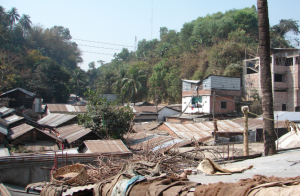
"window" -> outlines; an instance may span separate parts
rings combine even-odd
[[[192,105],[196,107],[194,108],[202,108],[202,103],[201,105],[202,101],[202,96],[198,96],[200,97],[193,97],[192,101]]]
[[[286,58],[285,61],[285,66],[292,66],[293,64],[293,58]]]
[[[282,104],[282,111],[286,111],[286,104]]]
[[[225,102],[221,101],[221,109],[227,109],[227,102]]]
[[[281,74],[274,74],[274,81],[277,82],[283,82],[283,75]]]

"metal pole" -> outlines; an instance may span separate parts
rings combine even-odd
[[[64,161],[63,154],[63,147],[62,149],[62,167],[64,166],[64,162],[63,159]]]
[[[229,149],[229,143],[228,146],[228,162],[230,160]]]
[[[232,155],[232,160],[234,160],[234,144],[233,142]]]
[[[225,152],[224,144],[223,146],[223,161],[224,159],[224,150]]]
[[[279,144],[278,137],[278,112],[277,115],[277,151],[278,149],[278,142]]]
[[[65,162],[65,166],[67,166],[67,153],[66,151]]]
[[[213,94],[213,121],[215,117],[215,91]]]

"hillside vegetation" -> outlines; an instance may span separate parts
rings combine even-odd
[[[223,13],[219,12],[205,17],[200,17],[193,21],[185,23],[180,31],[170,30],[166,27],[160,27],[160,39],[144,40],[139,41],[137,50],[133,52],[124,47],[120,53],[116,54],[110,63],[95,62],[89,63],[89,70],[85,71],[78,66],[82,61],[81,52],[76,43],[72,41],[69,29],[61,26],[56,26],[49,28],[44,28],[39,25],[33,25],[28,14],[19,15],[16,7],[6,11],[0,5],[0,79],[0,92],[15,87],[22,87],[37,94],[37,96],[44,98],[45,103],[54,99],[58,102],[65,102],[70,93],[81,95],[89,88],[95,89],[99,88],[104,93],[116,93],[120,102],[154,101],[156,95],[158,102],[171,103],[181,103],[181,79],[190,79],[199,80],[211,74],[231,76],[240,76],[242,59],[255,57],[258,52],[258,25],[257,12],[255,6],[238,10],[234,9]],[[271,48],[282,48],[293,47],[292,43],[299,43],[298,40],[287,40],[287,33],[300,34],[298,21],[290,19],[286,20],[282,19],[279,23],[270,28],[271,42]],[[97,63],[101,65],[97,69]]]

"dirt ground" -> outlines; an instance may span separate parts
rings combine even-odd
[[[231,160],[233,155],[235,157],[240,156],[244,156],[244,144],[229,144],[224,145],[220,144],[219,145],[213,146],[200,146],[200,149],[204,149],[203,154],[206,158],[216,159],[227,158],[228,158],[228,145],[229,147],[229,157]],[[249,155],[253,155],[255,154],[262,153],[264,148],[264,144],[262,143],[249,143]],[[195,147],[183,147],[178,149],[181,152],[185,152],[194,148]]]

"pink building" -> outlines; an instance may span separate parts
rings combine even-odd
[[[299,76],[299,49],[287,48],[288,49],[280,48],[271,49],[271,64],[270,64],[272,76],[273,95],[274,107],[274,111],[300,111],[300,94],[299,87],[300,83]],[[261,104],[262,92],[261,94],[260,71],[260,58],[256,56],[256,58],[244,60],[243,63],[243,75],[242,79],[243,89],[243,97],[247,100],[258,100]]]

